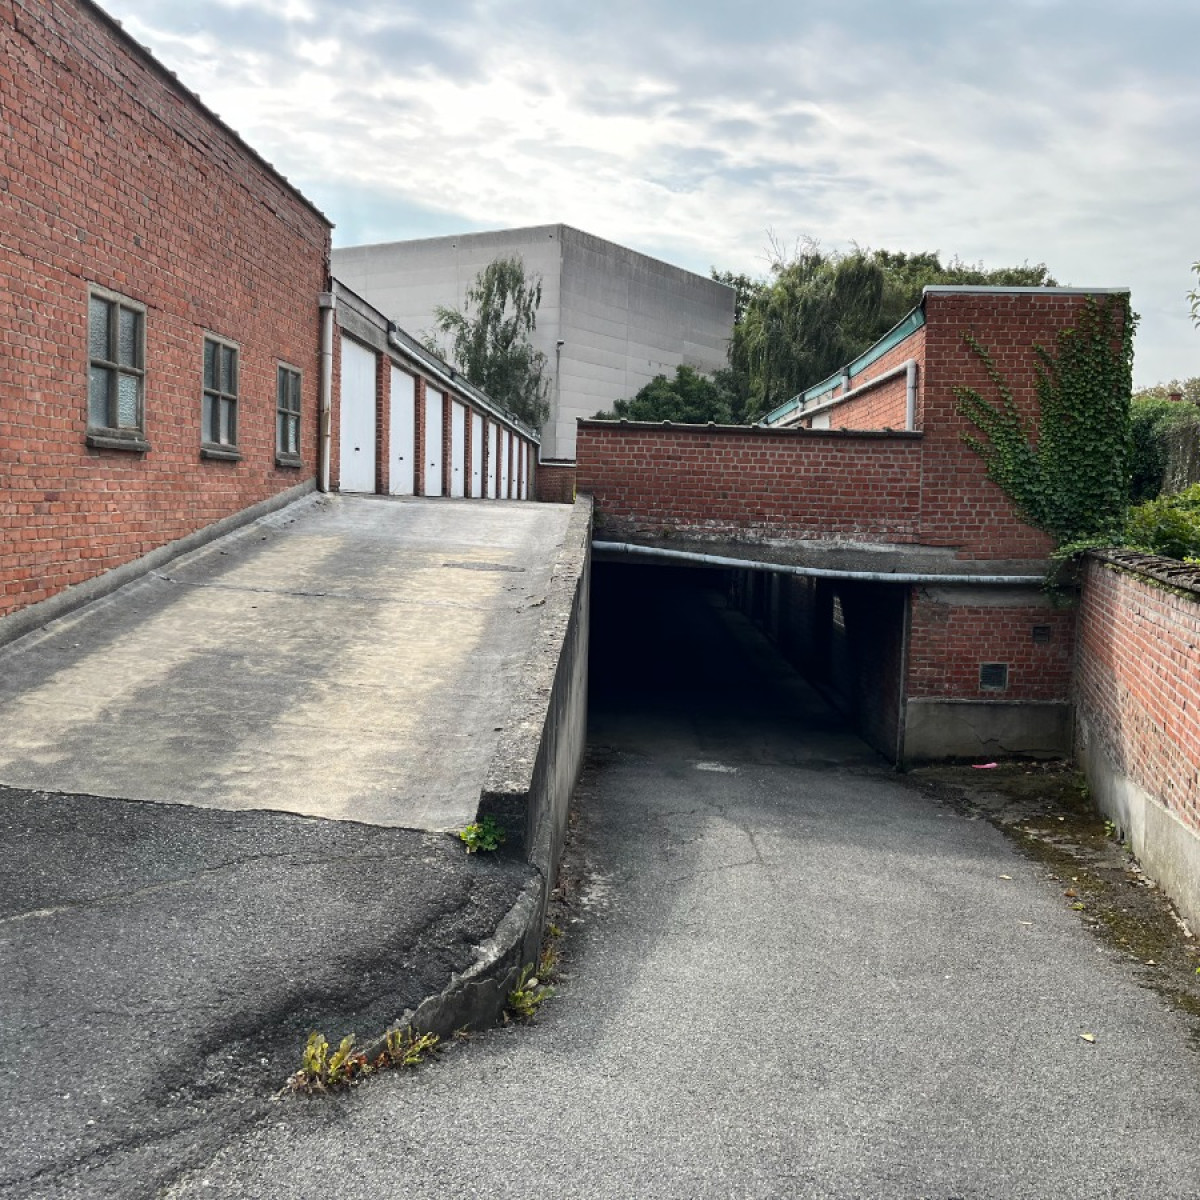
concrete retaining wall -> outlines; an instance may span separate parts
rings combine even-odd
[[[577,501],[548,586],[544,615],[533,653],[522,674],[524,688],[512,707],[512,719],[493,757],[481,797],[479,816],[491,815],[507,830],[506,852],[521,854],[540,871],[544,882],[541,903],[527,934],[524,962],[536,961],[546,905],[556,877],[566,832],[569,804],[582,764],[586,738],[592,503],[586,496]]]

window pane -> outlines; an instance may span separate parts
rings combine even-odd
[[[290,374],[291,389],[290,406],[292,412],[298,414],[301,408],[301,378],[299,373],[294,372]]]
[[[297,455],[300,453],[299,442],[299,417],[288,417],[289,433],[288,452]]]
[[[278,452],[287,452],[286,427],[286,421],[287,419],[283,413],[277,411],[277,435],[276,446]]]
[[[216,399],[212,394],[205,393],[203,399],[202,426],[202,440],[215,443],[217,430],[216,413]]]
[[[228,347],[221,347],[222,363],[222,373],[221,390],[231,394],[237,394],[237,368],[236,350]]]
[[[119,308],[119,324],[118,361],[121,366],[140,368],[140,355],[139,336],[140,314],[129,309]]]
[[[89,374],[89,399],[88,418],[90,427],[107,428],[109,424],[108,405],[108,392],[111,373],[107,368],[91,367]]]
[[[220,425],[218,441],[222,444],[233,444],[235,440],[234,419],[234,407],[233,402],[223,398],[220,402]]]
[[[288,390],[288,373],[280,367],[277,371],[277,408],[285,408]]]
[[[137,376],[118,374],[118,426],[123,429],[135,429],[139,427],[138,417],[140,380]]]
[[[217,344],[205,339],[204,346],[204,388],[214,390],[218,388],[217,373]]]
[[[109,314],[112,306],[108,301],[92,296],[89,300],[89,328],[88,335],[89,357],[94,360],[109,361]]]

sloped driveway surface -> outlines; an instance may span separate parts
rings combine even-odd
[[[480,960],[481,948],[536,880],[522,862],[471,857],[448,832],[473,816],[487,763],[507,718],[508,698],[537,629],[537,609],[571,510],[561,506],[312,498],[258,522],[0,650],[0,1122],[0,1196],[150,1197],[270,1108],[311,1030],[370,1039]]]
[[[336,1184],[339,1197],[835,1198],[839,1200],[1193,1197],[1200,1193],[1200,1065],[1185,1021],[1083,930],[1059,891],[994,828],[940,805],[901,781],[834,722],[815,696],[768,656],[752,630],[716,602],[695,607],[684,590],[639,595],[636,620],[596,589],[592,758],[581,787],[573,867],[578,882],[564,983],[530,1029],[500,1029],[413,1076],[385,1078],[330,1103],[284,1105],[168,1190],[171,1198],[303,1196],[328,1163],[347,1163]]]

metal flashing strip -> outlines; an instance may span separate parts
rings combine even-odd
[[[924,325],[926,320],[923,307],[917,305],[875,343],[855,359],[817,384],[782,404],[763,417],[761,423],[768,426],[775,425],[794,412],[838,386],[848,376],[860,372],[905,340]]]
[[[592,540],[593,552],[626,554],[716,567],[766,571],[808,577],[910,584],[996,585],[1027,586],[1044,584],[1044,575],[1007,575],[951,574],[927,572],[879,572],[810,567],[655,547],[627,543]]]
[[[1007,286],[981,285],[935,285],[924,285],[922,294],[962,294],[1079,295],[1129,295],[1131,290],[1129,287]]]

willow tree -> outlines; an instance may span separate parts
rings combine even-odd
[[[743,276],[714,272],[713,277],[738,289],[739,313],[730,347],[730,374],[740,392],[733,406],[745,419],[755,419],[851,362],[916,306],[926,285],[942,283],[1006,286],[1054,286],[1045,264],[989,269],[955,260],[943,265],[937,254],[858,249],[849,253],[825,252],[809,241],[788,254],[773,246],[769,278],[756,284]]]
[[[478,274],[466,294],[462,310],[439,305],[435,310],[436,327],[449,339],[445,354],[472,383],[531,427],[540,427],[549,416],[547,357],[531,345],[530,336],[536,328],[536,317],[543,293],[541,276],[527,276],[521,257],[498,257]],[[441,354],[444,349],[435,342],[431,347]]]

